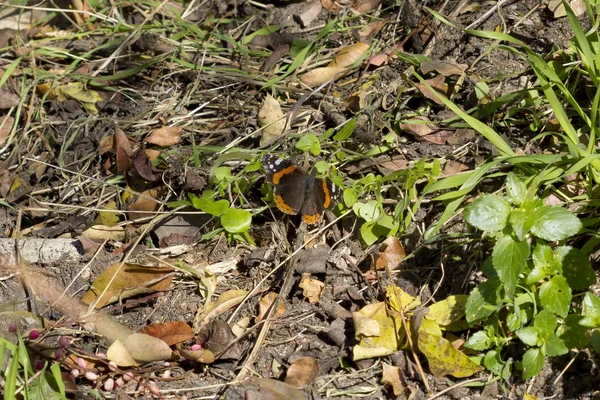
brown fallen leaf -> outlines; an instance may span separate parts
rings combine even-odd
[[[131,161],[130,158],[133,153],[131,146],[127,137],[123,130],[116,126],[114,135],[115,141],[117,172],[125,172],[129,170]]]
[[[241,385],[246,388],[244,395],[244,400],[306,400],[308,399],[301,390],[285,383],[274,379],[270,379],[251,377],[243,382]]]
[[[125,238],[125,232],[123,226],[116,226],[110,227],[103,225],[93,225],[81,234],[91,240],[103,240],[107,239],[112,240],[118,242],[122,242]]]
[[[186,323],[182,321],[172,321],[170,322],[160,323],[144,326],[139,332],[162,340],[170,346],[192,339],[194,337],[194,333],[191,327]]]
[[[353,64],[361,58],[369,48],[369,45],[365,43],[359,42],[352,45],[342,47],[327,67],[316,68],[300,76],[299,80],[306,85],[311,87],[323,84],[332,79],[336,79],[341,76],[345,69]]]
[[[193,350],[185,349],[178,349],[179,353],[185,358],[199,363],[205,364],[209,364],[215,362],[215,355],[210,351],[206,349]]]
[[[129,211],[138,211],[134,214],[136,218],[147,217],[152,216],[154,211],[158,209],[159,204],[160,204],[158,200],[155,200],[158,194],[158,189],[148,189],[140,194],[139,196],[136,196],[134,202],[129,205],[128,208]]]
[[[407,257],[404,249],[398,238],[394,236],[390,236],[380,245],[377,252],[378,256],[376,260],[376,269],[381,270],[385,269],[394,270],[400,267],[402,261]]]
[[[293,386],[299,387],[304,386],[312,382],[318,375],[320,368],[318,361],[311,357],[302,357],[293,362],[291,366],[288,369],[285,380],[285,383]]]
[[[0,110],[4,110],[9,109],[13,107],[17,107],[20,102],[20,98],[17,94],[5,92],[1,92],[0,95]],[[0,70],[0,74],[5,74],[3,73],[5,72]]]
[[[14,118],[10,116],[3,116],[5,117],[0,117],[0,147],[3,146],[7,139],[13,127],[14,123]]]
[[[439,105],[444,105],[443,101],[438,98],[440,97],[447,98],[446,93],[445,78],[443,75],[439,75],[431,79],[425,80],[431,87],[435,92],[434,93],[426,86],[422,83],[418,83],[418,88],[425,97],[433,101]]]
[[[162,172],[154,168],[151,161],[147,155],[143,148],[139,148],[134,157],[133,164],[134,170],[140,177],[149,182],[156,182],[160,180],[162,175]]]
[[[96,303],[96,308],[101,308],[107,304],[138,295],[148,293],[167,290],[171,284],[173,268],[154,267],[126,263],[121,267],[121,263],[116,263],[110,267],[96,278],[90,289],[82,296],[82,301],[87,304],[93,304],[108,285],[108,288],[104,294]]]
[[[348,1],[340,0],[337,1],[333,0],[321,0],[322,5],[325,9],[331,13],[335,14],[338,13],[347,2]]]
[[[216,359],[240,360],[243,354],[243,349],[236,340],[237,338],[227,322],[222,320],[214,320],[210,323],[202,326],[197,337],[197,343],[214,354]]]
[[[108,349],[106,354],[109,361],[113,361],[120,367],[129,367],[138,365],[129,352],[120,340],[116,340]]]
[[[310,303],[315,303],[319,302],[322,294],[325,288],[325,284],[322,282],[311,278],[311,273],[303,273],[301,280],[298,286],[303,289],[303,295],[308,299]]]
[[[303,74],[299,78],[299,80],[306,85],[310,87],[318,86],[330,80],[335,78],[343,72],[345,68],[337,67],[323,67],[317,68]]]
[[[153,130],[145,141],[160,146],[171,146],[179,143],[180,139],[180,135],[183,128],[179,127],[163,126],[163,127]]]
[[[257,317],[255,322],[257,323],[263,320],[263,319],[277,298],[277,293],[270,292],[261,299],[259,305],[259,313]],[[285,307],[283,302],[279,302],[277,309],[271,317],[276,318],[282,315],[285,311]]]
[[[378,7],[381,1],[382,0],[353,0],[351,4],[351,8],[353,8],[356,12],[361,13],[365,13],[370,11]]]
[[[383,367],[381,383],[392,387],[393,392],[395,396],[401,396],[405,390],[405,386],[402,384],[400,374],[400,367],[390,365],[382,361],[382,367]]]
[[[463,75],[468,68],[468,64],[460,64],[454,60],[448,59],[446,60],[438,60],[426,61],[421,64],[420,68],[422,73],[426,74],[432,71],[435,71],[444,76]]]

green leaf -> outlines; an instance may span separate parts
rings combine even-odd
[[[357,122],[356,118],[351,118],[339,131],[338,133],[334,135],[333,139],[337,141],[341,142],[349,138],[354,131],[356,127]]]
[[[575,214],[565,209],[559,207],[543,206],[536,210],[533,224],[531,228],[532,233],[538,237],[550,241],[562,240],[574,235],[582,228],[582,224]]]
[[[523,356],[522,365],[523,363],[523,371],[522,378],[527,379],[532,377],[536,375],[543,369],[544,363],[544,355],[540,349],[536,348],[528,349]]]
[[[595,272],[591,266],[587,255],[578,249],[568,246],[561,246],[554,251],[559,255],[555,259],[562,264],[562,272],[572,290],[585,290],[596,282]]]
[[[531,213],[529,213],[525,210],[521,209],[514,209],[510,211],[509,221],[515,234],[519,240],[524,240],[531,227],[533,223],[533,219],[531,217]]]
[[[512,298],[518,280],[518,276],[526,265],[530,250],[527,242],[514,240],[511,236],[505,235],[498,239],[494,247],[492,254],[492,260],[494,268],[497,272],[500,279],[503,283],[508,297]]]
[[[559,325],[556,334],[560,337],[567,348],[574,348],[581,349],[585,348],[589,345],[591,333],[588,328],[581,325],[582,316],[571,314],[564,319],[563,324]]]
[[[360,229],[361,236],[365,243],[370,246],[379,240],[380,237],[376,231],[377,227],[376,221],[368,221],[362,225]]]
[[[465,308],[465,312],[466,320],[471,324],[477,321],[483,320],[499,309],[499,307],[489,303],[486,300],[480,292],[479,286],[472,291],[467,300]]]
[[[321,150],[320,142],[316,135],[312,134],[304,134],[298,141],[296,145],[297,149],[308,152],[316,156],[320,154]]]
[[[508,200],[515,205],[520,207],[524,204],[527,198],[527,189],[525,185],[522,181],[518,179],[514,173],[510,172],[507,177],[506,184],[506,189]]]
[[[465,347],[470,348],[474,350],[481,351],[488,349],[492,343],[491,339],[490,339],[485,331],[478,331],[470,337],[464,344]]]
[[[539,333],[537,329],[531,326],[529,326],[516,331],[517,337],[524,343],[530,346],[537,346],[539,339]]]
[[[567,316],[570,308],[570,304],[572,297],[572,292],[567,282],[566,278],[560,275],[556,275],[546,282],[542,284],[539,290],[540,304],[546,309],[564,318]]]
[[[222,199],[223,200],[214,201],[210,199],[204,198],[199,198],[194,196],[192,199],[192,204],[195,208],[214,216],[218,217],[224,214],[228,210],[230,205],[228,200]]]
[[[232,177],[231,170],[229,167],[223,166],[225,167],[218,167],[213,169],[213,173],[214,179],[217,182],[226,182],[230,181]]]
[[[485,354],[483,361],[484,366],[494,374],[498,376],[501,375],[506,364],[500,357],[500,352],[495,350],[490,350]]]
[[[239,209],[230,209],[221,216],[221,223],[223,227],[227,232],[232,233],[242,233],[248,231],[251,224],[252,217],[251,213],[245,210]]]
[[[566,354],[569,350],[565,345],[561,339],[554,334],[551,334],[545,341],[543,347],[543,351],[547,356],[552,357],[561,355]]]
[[[465,218],[468,223],[477,228],[484,231],[501,231],[506,225],[510,211],[510,206],[504,199],[499,196],[490,194],[484,194],[465,208],[464,213]]]
[[[584,318],[580,323],[584,326],[589,327],[596,327],[600,326],[600,298],[591,292],[587,292],[584,297],[582,306],[582,310]]]
[[[352,188],[345,188],[343,194],[343,200],[346,207],[351,208],[358,201],[358,197],[354,189]]]
[[[538,331],[541,338],[544,339],[548,337],[553,334],[557,326],[557,319],[555,315],[551,312],[547,310],[543,310],[535,316],[533,325]]]
[[[377,200],[371,200],[365,203],[355,203],[353,206],[353,210],[357,216],[367,221],[372,221],[376,220],[380,217],[382,213]]]

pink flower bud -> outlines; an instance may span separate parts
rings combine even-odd
[[[104,390],[107,391],[111,391],[113,390],[115,386],[115,382],[112,378],[108,378],[104,383]]]
[[[34,340],[38,339],[40,335],[38,331],[34,329],[35,330],[31,330],[29,334],[29,338],[30,340]]]
[[[98,375],[95,373],[91,371],[89,371],[85,373],[85,378],[89,380],[90,381],[96,381],[98,379]]]

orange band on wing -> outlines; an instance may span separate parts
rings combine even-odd
[[[277,185],[278,184],[280,183],[280,179],[285,175],[293,173],[296,169],[296,167],[292,165],[280,171],[273,174],[272,178],[273,184]]]
[[[282,212],[293,215],[297,212],[295,210],[284,202],[283,198],[279,195],[274,195],[274,199],[277,206]]]
[[[305,222],[310,225],[312,225],[316,224],[321,221],[321,216],[320,214],[316,214],[314,215],[304,215],[303,218],[304,222]]]
[[[329,208],[331,204],[331,199],[330,192],[325,179],[323,179],[322,182],[322,184],[325,196],[324,206],[325,208]]]

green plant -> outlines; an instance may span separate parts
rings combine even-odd
[[[28,352],[22,337],[18,333],[18,341],[16,345],[3,338],[0,337],[0,381],[2,381],[0,393],[2,393],[4,400],[19,398],[30,399],[38,399],[67,400],[66,391],[62,378],[59,363],[53,362],[49,367],[47,363],[41,364],[39,370],[35,371]],[[7,361],[6,367],[2,364]],[[8,353],[8,357],[4,356]]]
[[[189,197],[193,207],[213,216],[219,220],[221,227],[214,230],[207,236],[202,239],[207,239],[223,231],[227,232],[230,238],[235,239],[240,239],[249,243],[253,243],[253,240],[248,233],[252,220],[252,215],[249,211],[240,209],[232,208],[228,200],[224,199],[218,200],[212,200],[210,190],[204,193],[208,196],[200,198],[190,193]]]
[[[512,173],[509,173],[506,182],[506,196],[483,194],[464,209],[464,217],[469,224],[487,233],[494,243],[491,256],[487,259],[482,268],[487,280],[476,287],[469,296],[466,306],[466,319],[473,326],[480,325],[483,329],[472,336],[464,345],[476,350],[487,351],[482,362],[489,370],[499,375],[510,374],[511,365],[507,358],[508,353],[516,354],[525,351],[515,365],[522,370],[522,378],[528,378],[536,375],[543,369],[545,357],[564,354],[569,350],[565,343],[572,344],[574,329],[566,329],[579,321],[568,316],[579,314],[580,306],[572,307],[573,292],[585,290],[595,282],[595,275],[586,255],[576,248],[562,244],[565,240],[582,230],[582,224],[575,214],[562,207],[545,205],[543,200],[534,195],[535,186],[528,187]],[[590,318],[590,325],[598,326],[595,319]]]

